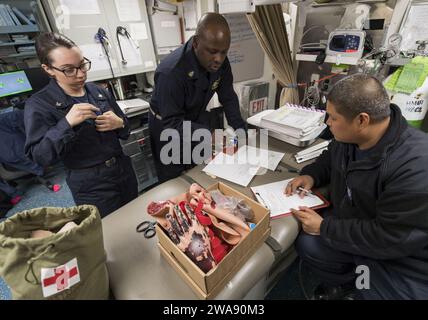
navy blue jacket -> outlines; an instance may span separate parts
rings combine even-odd
[[[321,238],[333,248],[358,256],[377,260],[387,272],[409,277],[428,286],[428,137],[426,133],[408,126],[398,107],[391,104],[391,121],[386,133],[372,150],[368,158],[357,161],[352,160],[355,145],[332,141],[328,149],[312,164],[305,167],[302,171],[302,175],[309,175],[314,178],[316,188],[330,183],[332,207],[321,224]]]
[[[235,130],[239,128],[246,128],[246,124],[241,117],[238,98],[233,88],[233,76],[231,70],[230,64],[227,58],[217,72],[213,73],[208,73],[199,63],[192,47],[192,38],[188,42],[173,52],[162,61],[155,72],[155,90],[152,96],[151,103],[152,110],[161,116],[163,129],[168,128],[175,129],[182,133],[183,120],[191,121],[192,134],[195,129],[204,128],[209,129],[210,113],[205,110],[208,104],[215,92],[217,92],[220,102],[223,107],[228,122]],[[157,130],[159,134],[161,130]]]
[[[11,112],[4,113],[0,114],[0,163],[10,164],[18,162],[27,157],[24,154],[25,133],[24,120],[24,111],[18,109]]]
[[[101,109],[101,112],[112,111],[124,120],[125,128],[107,132],[97,132],[93,121],[88,120],[77,126],[71,128],[65,117],[75,103],[71,97],[65,94],[53,78],[46,87],[29,98],[26,103],[24,121],[25,121],[26,137],[25,152],[30,159],[43,166],[51,165],[62,159],[67,168],[72,169],[87,168],[101,163],[113,157],[122,154],[122,149],[118,138],[127,139],[129,135],[128,121],[114,99],[110,95],[107,91],[92,83],[85,84],[85,89],[88,95],[89,103]]]

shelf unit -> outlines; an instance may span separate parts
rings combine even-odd
[[[359,58],[351,57],[344,57],[339,55],[337,56],[327,56],[324,62],[325,63],[343,64],[352,65],[357,65]],[[301,61],[306,61],[315,62],[317,55],[309,54],[296,54],[296,60]]]
[[[313,2],[312,5],[312,7],[317,7],[334,6],[338,6],[356,3],[368,4],[379,3],[383,3],[387,1],[388,0],[358,0],[360,1],[355,1],[335,2],[337,1],[322,3],[317,3]]]
[[[15,46],[24,45],[33,44],[36,42],[32,40],[28,41],[17,42],[13,42],[1,43],[0,41],[0,47]]]
[[[10,34],[29,33],[33,33],[38,32],[40,31],[37,25],[23,25],[19,26],[4,26],[0,27],[0,34]]]
[[[36,56],[36,51],[33,51],[29,52],[25,52],[13,54],[7,56],[7,58],[24,58]]]
[[[32,45],[36,44],[34,40],[22,41],[12,41],[11,35],[16,34],[28,34],[37,33],[40,31],[38,25],[22,25],[18,26],[4,26],[0,27],[0,35],[9,35],[9,42],[0,42],[0,48],[13,47],[18,48],[19,46]],[[5,59],[23,59],[27,58],[36,57],[36,51],[23,52],[19,52],[16,50],[18,52],[5,55],[1,55],[0,58]]]

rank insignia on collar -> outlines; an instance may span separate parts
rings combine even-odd
[[[214,91],[218,88],[221,81],[221,77],[219,78],[215,81],[214,82],[212,86],[212,90]]]
[[[104,95],[100,94],[99,93],[98,98],[103,98],[103,96]]]
[[[56,102],[56,107],[62,107],[62,103],[60,102]]]
[[[190,71],[188,74],[189,77],[192,78],[193,78],[194,74],[194,71]]]

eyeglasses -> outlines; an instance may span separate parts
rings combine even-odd
[[[67,67],[63,69],[60,69],[56,67],[52,66],[49,66],[52,68],[58,71],[63,72],[66,77],[75,77],[77,74],[79,69],[83,72],[88,72],[91,68],[91,62],[89,59],[85,58],[84,57],[85,62],[83,63],[78,67]]]

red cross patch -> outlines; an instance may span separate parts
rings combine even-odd
[[[41,268],[41,275],[43,295],[46,298],[66,290],[80,282],[80,276],[76,257],[69,262],[63,265],[61,265],[55,268]]]

